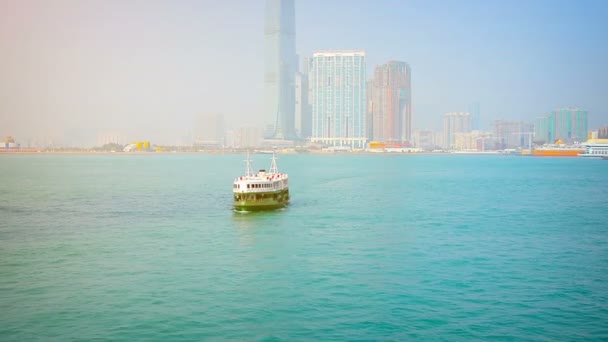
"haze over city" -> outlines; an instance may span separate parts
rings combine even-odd
[[[0,0],[0,342],[9,341],[436,341],[608,341],[608,237],[606,184],[608,167],[608,0]]]
[[[124,1],[24,1],[2,0],[0,4],[0,136],[13,135],[24,141],[32,139],[55,140],[61,144],[93,146],[100,131],[118,131],[128,140],[144,139],[166,144],[177,144],[191,133],[194,125],[207,115],[223,114],[229,128],[252,124],[263,128],[264,101],[264,1]],[[473,103],[479,102],[481,126],[486,128],[496,119],[523,120],[531,121],[559,107],[578,106],[589,112],[589,130],[607,123],[608,61],[608,3],[601,1],[569,2],[565,1],[501,2],[465,1],[295,1],[296,51],[301,61],[319,50],[362,49],[366,54],[366,76],[372,77],[375,66],[394,60],[407,62],[411,67],[413,129],[440,129],[442,115],[447,112],[468,111]]]

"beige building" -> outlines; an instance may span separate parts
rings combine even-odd
[[[244,148],[257,147],[261,146],[263,135],[263,130],[259,128],[251,126],[245,126],[238,129],[234,137],[234,147],[240,148]]]
[[[464,151],[462,150],[477,151],[484,151],[491,148],[492,143],[493,139],[491,132],[487,132],[475,130],[468,133],[456,133],[455,138],[454,149]]]

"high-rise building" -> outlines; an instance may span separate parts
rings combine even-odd
[[[365,52],[358,50],[354,51],[337,51],[315,52],[310,63],[309,73],[312,86],[312,91],[310,95],[312,99],[312,134],[311,141],[334,146],[340,146],[354,148],[365,148],[366,139],[366,105]]]
[[[413,141],[415,146],[424,150],[431,150],[435,149],[438,145],[435,140],[435,132],[431,130],[418,130],[413,133]]]
[[[366,82],[366,113],[365,111],[366,117],[366,130],[365,135],[370,141],[374,140],[373,129],[373,117],[374,104],[373,100],[374,88],[373,84],[374,80],[369,78]]]
[[[267,127],[266,138],[291,140],[296,138],[295,131],[295,86],[295,75],[297,67],[297,59],[295,51],[295,15],[294,0],[266,0],[265,26],[265,115],[264,120]]]
[[[581,142],[585,142],[588,132],[588,111],[577,108],[560,108],[562,109],[557,109],[552,113],[552,117],[554,117],[555,133],[555,139],[562,139],[565,141],[575,142],[573,141]]]
[[[549,121],[548,117],[539,117],[535,119],[534,130],[534,142],[538,144],[543,144],[548,142],[548,123]]]
[[[309,99],[309,84],[308,73],[306,72],[307,68],[305,68],[304,72],[297,72],[295,79],[295,126],[298,136],[302,139],[307,139],[311,137],[312,133],[312,126],[311,105]]]
[[[481,120],[480,113],[480,106],[479,102],[475,102],[470,105],[471,120],[471,126],[472,130],[477,130],[481,129],[481,125],[480,120]]]
[[[552,143],[558,140],[569,143],[574,142],[582,142],[586,140],[588,133],[587,129],[588,123],[588,111],[577,108],[561,108],[553,111],[544,117],[537,118],[535,125],[535,141],[542,143]]]
[[[214,147],[224,147],[225,145],[226,128],[224,118],[222,114],[200,114],[197,118],[194,130],[194,137],[192,144],[197,146]]]
[[[602,139],[608,139],[608,126],[606,126],[598,129],[597,138]]]
[[[391,61],[385,64],[375,67],[373,94],[373,136],[375,141],[398,142],[411,142],[411,127],[412,123],[411,110],[411,70],[408,64],[404,62],[395,61]]]
[[[238,148],[248,148],[257,147],[261,146],[262,138],[262,131],[257,127],[248,126],[244,126],[239,128],[235,134],[234,141],[235,139],[234,146]]]
[[[495,147],[495,140],[491,132],[487,132],[476,130],[466,133],[456,133],[455,138],[454,149],[459,150],[471,150],[484,151],[492,149]]]
[[[471,131],[471,117],[469,113],[463,112],[451,112],[444,115],[443,124],[443,144],[444,148],[452,149],[455,148],[456,137],[456,133],[467,133]]]
[[[496,120],[494,123],[494,136],[499,149],[508,149],[520,147],[526,147],[530,145],[530,140],[533,139],[532,134],[534,134],[534,126],[533,124],[521,121],[516,121]]]

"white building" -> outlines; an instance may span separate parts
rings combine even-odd
[[[325,52],[315,52],[309,66],[309,78],[312,88],[311,96],[312,100],[312,133],[311,142],[317,142],[331,146],[347,146],[351,148],[364,148],[367,139],[366,134],[366,82],[365,51],[327,51]]]

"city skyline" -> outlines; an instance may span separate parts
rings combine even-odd
[[[143,12],[141,4],[130,2],[31,2],[5,1],[0,4],[0,48],[7,53],[0,69],[3,77],[0,81],[0,135],[13,135],[21,140],[63,140],[64,144],[94,144],[102,132],[117,132],[128,140],[142,139],[172,143],[189,133],[199,115],[223,115],[228,126],[237,129],[242,125],[262,126],[258,119],[264,116],[264,1],[187,2],[177,3],[149,2]],[[542,1],[517,5],[470,2],[458,3],[385,1],[376,3],[355,0],[350,6],[314,1],[295,1],[297,39],[295,52],[302,57],[312,56],[313,51],[357,48],[366,50],[366,77],[370,77],[375,67],[389,60],[401,60],[411,65],[414,72],[412,102],[413,128],[440,130],[442,113],[467,110],[475,102],[481,109],[481,128],[490,129],[493,120],[533,121],[557,108],[578,106],[588,112],[589,130],[605,125],[608,119],[604,96],[608,91],[604,80],[608,75],[606,37],[608,25],[604,20],[608,5],[594,1],[571,3]],[[397,20],[407,13],[410,21]],[[373,20],[374,25],[359,25]]]

